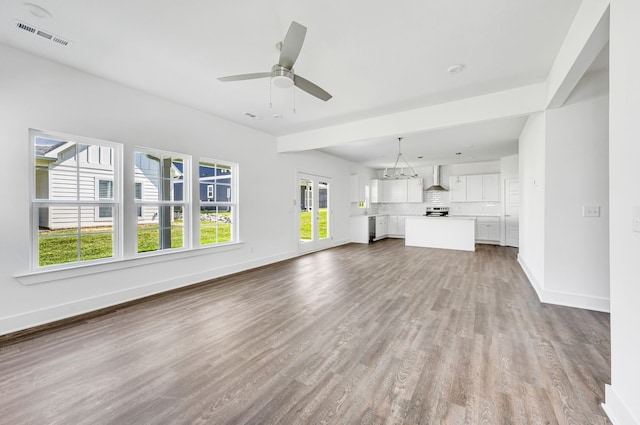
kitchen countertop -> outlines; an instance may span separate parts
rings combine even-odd
[[[475,250],[475,226],[476,221],[475,217],[427,217],[424,216],[407,218],[406,222],[405,245],[410,246],[471,251]]]
[[[422,215],[420,216],[407,216],[407,218],[411,218],[412,219],[416,218],[423,219],[429,219],[448,220],[475,220],[475,216],[447,216],[443,217],[437,216],[426,216]]]

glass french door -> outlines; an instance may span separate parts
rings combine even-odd
[[[300,249],[304,251],[311,251],[325,248],[330,246],[331,242],[331,214],[330,201],[331,179],[327,177],[318,176],[302,173],[298,173],[298,196],[299,212],[298,229]]]

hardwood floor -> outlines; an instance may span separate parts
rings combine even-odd
[[[604,399],[604,384],[610,382],[609,314],[540,304],[516,261],[515,249],[480,245],[475,253],[407,247],[399,240],[383,240],[370,245],[351,244],[217,280],[208,285],[169,294],[89,320],[26,339],[10,340],[0,345],[0,422],[8,424],[521,424],[609,424],[599,405]]]

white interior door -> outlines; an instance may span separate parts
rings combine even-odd
[[[515,247],[519,247],[519,222],[520,200],[520,194],[519,179],[506,179],[505,184],[505,194],[504,198],[505,204],[505,245]]]
[[[298,203],[299,207],[298,224],[299,245],[301,251],[312,251],[326,248],[331,245],[331,207],[330,203],[331,185],[331,179],[327,177],[298,173]]]

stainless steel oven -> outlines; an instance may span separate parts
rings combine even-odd
[[[448,216],[449,211],[449,207],[427,207],[426,209],[426,213],[423,215],[430,217],[444,217]]]

